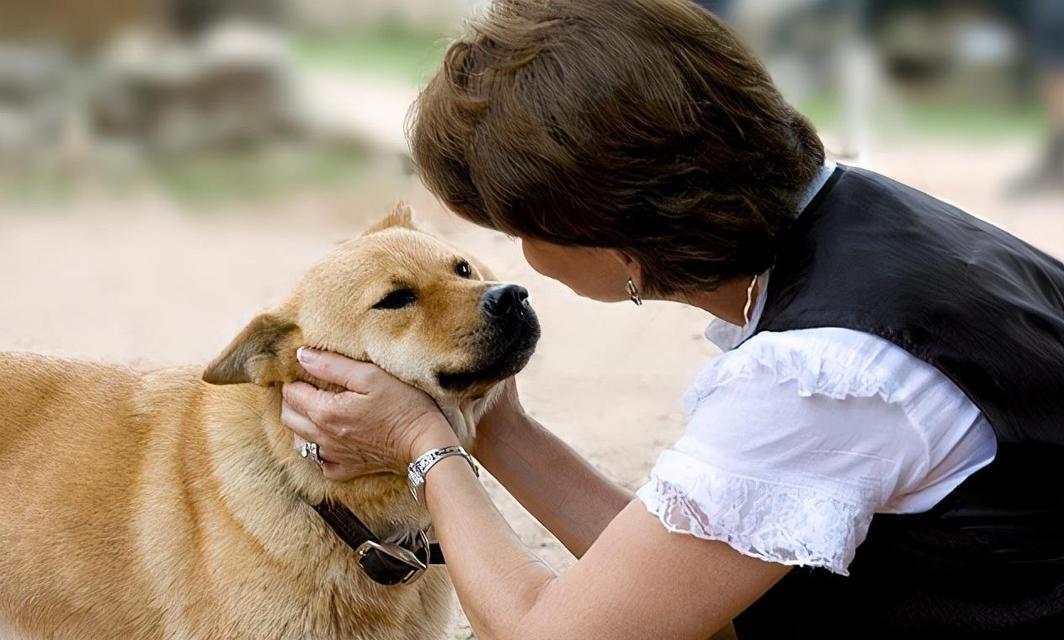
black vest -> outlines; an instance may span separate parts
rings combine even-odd
[[[927,513],[875,516],[846,578],[818,569],[796,568],[734,622],[741,640],[967,638],[1064,639],[1064,264],[1003,231],[923,193],[866,170],[840,167],[783,237],[757,331],[781,331],[819,327],[847,328],[881,336],[937,368],[960,388],[987,417],[998,439],[996,461],[972,476]]]

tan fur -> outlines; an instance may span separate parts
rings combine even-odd
[[[409,497],[404,477],[383,474],[346,483],[325,482],[319,469],[294,451],[292,435],[280,422],[280,382],[304,377],[293,356],[302,343],[372,361],[435,396],[463,441],[473,439],[473,419],[490,404],[499,385],[490,382],[457,396],[438,389],[430,373],[440,365],[461,366],[472,356],[462,338],[478,321],[477,304],[488,285],[481,274],[469,281],[454,277],[452,263],[463,254],[415,228],[409,210],[402,207],[364,235],[341,246],[315,267],[283,306],[255,319],[202,375],[194,368],[142,372],[26,355],[0,354],[0,633],[7,637],[74,639],[137,638],[199,639],[286,638],[405,640],[440,637],[453,607],[445,569],[436,567],[410,586],[380,587],[366,578],[354,562],[354,554],[323,524],[308,504],[327,496],[345,503],[382,537],[426,527],[429,516]],[[393,287],[392,281],[415,281],[421,295],[416,311],[374,312],[368,308]]]

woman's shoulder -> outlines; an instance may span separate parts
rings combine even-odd
[[[835,399],[878,397],[889,404],[907,404],[930,392],[938,392],[956,396],[962,393],[947,378],[931,365],[910,354],[900,347],[876,335],[843,328],[824,327],[780,332],[760,332],[736,347],[711,360],[697,375],[684,397],[685,408],[689,416],[702,400],[719,388],[745,383],[778,384],[794,382],[799,395],[805,397],[817,395]]]
[[[689,424],[678,446],[716,465],[760,466],[767,473],[790,468],[808,470],[819,476],[844,477],[863,467],[865,478],[880,478],[878,510],[907,513],[931,507],[966,477],[992,460],[997,449],[993,430],[975,404],[943,373],[887,340],[871,334],[841,328],[818,328],[780,332],[762,332],[714,359],[700,372],[683,398]]]
[[[844,575],[876,512],[913,513],[931,508],[969,475],[994,459],[995,444],[992,430],[976,408],[942,373],[884,339],[850,330],[825,328],[760,334],[712,360],[697,377],[685,399],[689,422],[679,442],[662,452],[638,497],[671,530],[726,542],[744,554],[780,563],[823,567]]]

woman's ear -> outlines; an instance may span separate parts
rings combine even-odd
[[[202,376],[205,382],[221,385],[247,383],[252,383],[263,386],[296,380],[300,368],[295,356],[296,350],[303,344],[303,334],[298,325],[276,314],[266,313],[253,319],[213,362],[208,365]]]
[[[623,267],[628,277],[632,279],[637,288],[642,288],[642,270],[640,265],[629,255],[622,251],[614,249],[609,250]]]

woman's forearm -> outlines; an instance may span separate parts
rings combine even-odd
[[[426,499],[436,532],[448,561],[448,570],[464,611],[478,637],[488,640],[512,640],[529,637],[519,623],[535,605],[540,593],[557,576],[552,569],[527,550],[496,509],[485,491],[463,460],[453,457],[441,461],[434,466],[426,484]]]
[[[499,425],[479,436],[474,452],[479,461],[506,489],[576,557],[581,557],[611,521],[632,499],[631,493],[610,480],[570,447],[533,419],[523,414],[508,424]]]
[[[425,498],[458,597],[474,631],[481,640],[539,640],[565,638],[588,640],[642,640],[659,637],[692,640],[711,636],[783,576],[788,568],[744,556],[723,543],[670,533],[637,501],[630,502],[602,533],[592,547],[567,573],[559,575],[522,544],[506,523],[465,460],[453,455],[438,462],[426,475]],[[458,441],[444,421],[418,449],[452,446]]]
[[[489,417],[483,433],[492,435],[474,447],[540,517],[554,528],[581,559],[563,575],[557,575],[522,543],[503,519],[466,461],[458,456],[444,457],[426,472],[424,497],[455,588],[477,636],[486,640],[535,640],[566,638],[593,640],[644,640],[653,636],[695,640],[707,637],[752,602],[785,573],[785,568],[741,555],[723,543],[672,534],[636,500],[618,513],[616,505],[628,494],[614,486],[557,439],[524,417],[513,396]],[[425,451],[458,445],[458,437],[432,400],[373,366],[322,353],[319,364],[303,362],[311,375],[331,383],[350,385],[350,391],[334,394],[298,382],[285,387],[287,424],[307,441],[317,443],[331,462],[324,472],[339,480],[385,468],[396,470]],[[309,413],[322,417],[322,427],[309,419]],[[538,455],[544,463],[531,464]]]

